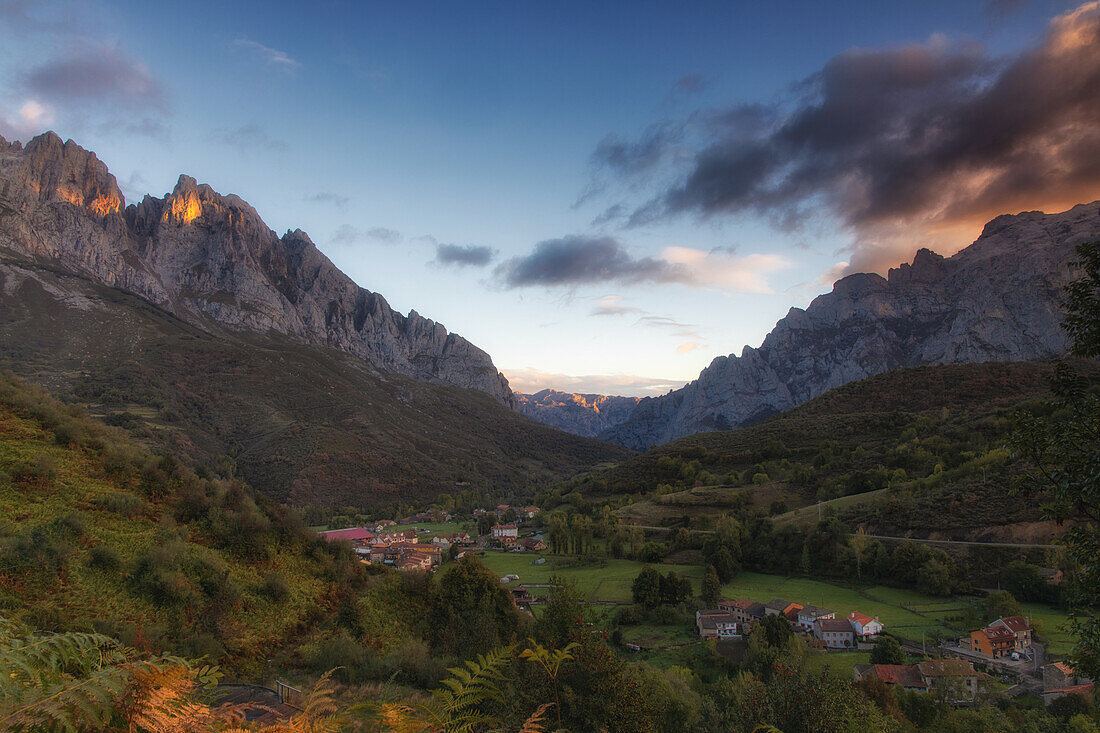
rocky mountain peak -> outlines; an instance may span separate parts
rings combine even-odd
[[[62,142],[56,134],[44,133],[23,147],[8,144],[0,155],[0,234],[0,265],[6,252],[48,262],[139,296],[196,325],[265,333],[272,331],[355,354],[378,370],[484,391],[512,406],[513,394],[487,354],[440,325],[413,312],[407,318],[393,312],[382,296],[362,289],[330,262],[300,229],[278,238],[249,204],[233,194],[224,195],[186,175],[180,176],[172,192],[161,198],[146,195],[139,204],[127,207],[115,180],[101,160],[72,141]]]

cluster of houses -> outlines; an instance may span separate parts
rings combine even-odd
[[[973,702],[977,696],[981,674],[974,668],[973,663],[958,659],[935,659],[909,665],[861,664],[853,666],[853,677],[855,681],[867,679],[877,679],[891,686],[896,686],[915,692],[940,692],[949,702],[956,703]]]
[[[533,519],[541,512],[540,508],[536,506],[515,507],[505,504],[500,504],[494,510],[480,509],[474,509],[472,513],[475,518],[492,513],[498,516],[502,515],[513,509],[517,519]]]
[[[1011,616],[997,619],[984,628],[970,631],[969,646],[972,652],[993,658],[1004,657],[1027,650],[1032,644],[1033,630],[1028,620],[1020,616]]]
[[[442,551],[449,549],[452,544],[469,545],[472,541],[467,533],[459,532],[446,537],[437,537],[428,543],[420,543],[417,533],[411,530],[403,531],[387,530],[395,524],[390,520],[383,520],[372,529],[365,527],[358,527],[320,532],[320,536],[329,542],[348,541],[363,564],[379,564],[391,566],[399,570],[430,570],[442,563]]]
[[[746,599],[739,599],[719,602],[716,609],[697,610],[696,621],[700,636],[704,639],[741,639],[751,631],[753,624],[769,615],[780,615],[786,618],[795,629],[814,639],[819,646],[835,649],[858,648],[860,644],[873,644],[885,626],[877,619],[855,611],[846,617],[838,619],[834,611],[810,605],[806,606],[777,597],[767,603],[763,603]]]
[[[533,537],[519,538],[519,527],[515,524],[495,524],[491,530],[491,537],[493,544],[509,549],[540,552],[547,549],[547,543],[539,537]]]

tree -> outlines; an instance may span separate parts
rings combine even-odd
[[[525,625],[523,618],[514,604],[509,590],[501,584],[497,576],[485,567],[477,557],[468,554],[441,575],[437,588],[432,594],[430,622],[435,647],[462,658],[472,658],[512,641]]]
[[[878,641],[871,653],[870,658],[870,664],[902,665],[905,664],[906,656],[897,639],[892,636],[884,635],[879,637]]]
[[[670,605],[675,605],[683,602],[689,599],[692,595],[692,591],[690,579],[686,578],[682,578],[674,571],[669,571],[669,573],[660,579],[660,600],[661,604]]]
[[[649,566],[645,566],[634,580],[632,586],[632,594],[634,602],[647,608],[654,608],[661,603],[661,585],[662,577],[656,570]]]
[[[873,541],[868,534],[863,526],[860,526],[856,532],[849,537],[849,545],[853,553],[857,568],[857,581],[862,582],[862,565],[863,561],[867,556]]]
[[[1006,591],[996,591],[989,594],[984,600],[985,617],[992,620],[1009,616],[1021,615],[1022,611],[1021,607],[1012,594]]]
[[[1063,537],[1067,559],[1077,568],[1065,594],[1072,617],[1067,627],[1077,637],[1071,660],[1082,675],[1095,679],[1100,676],[1100,605],[1100,395],[1074,367],[1063,361],[1056,366],[1050,386],[1054,395],[1047,414],[1020,414],[1011,440],[1016,455],[1027,459],[1033,468],[1022,483],[1025,491],[1047,491],[1051,499],[1042,506],[1046,515],[1060,522],[1075,521]],[[1067,286],[1065,329],[1073,340],[1072,355],[1088,359],[1100,358],[1100,242],[1081,244],[1077,249],[1080,276]]]
[[[740,573],[741,569],[726,546],[722,545],[717,551],[711,559],[711,564],[715,569],[720,580],[725,583],[730,581]]]
[[[703,577],[701,594],[704,605],[712,609],[716,605],[721,593],[721,583],[714,565],[708,565]]]

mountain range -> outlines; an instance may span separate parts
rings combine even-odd
[[[577,410],[606,403],[598,396],[556,395],[552,405],[540,400],[537,408],[530,407],[530,398],[521,395],[519,408],[532,417],[558,427],[641,450],[695,433],[746,426],[803,403],[835,387],[874,375],[909,366],[1046,359],[1064,354],[1069,342],[1060,326],[1062,289],[1070,277],[1076,244],[1100,239],[1100,201],[1055,214],[1032,212],[1000,216],[989,222],[975,242],[947,259],[927,249],[920,249],[912,262],[890,270],[886,277],[871,273],[852,274],[836,282],[831,292],[817,297],[806,309],[792,308],[757,348],[745,347],[740,355],[719,356],[689,384],[661,396],[641,399],[632,410],[616,412],[622,419],[596,433],[588,432],[597,419],[583,420]]]
[[[471,490],[502,498],[527,494],[598,463],[628,457],[627,449],[565,433],[529,420],[513,410],[514,396],[486,353],[428,318],[394,313],[381,295],[361,289],[319,252],[302,231],[276,236],[248,203],[182,176],[171,194],[127,206],[113,176],[94,154],[49,132],[23,145],[0,140],[0,366],[45,386],[57,396],[85,404],[96,415],[199,465],[230,466],[264,494],[296,503],[362,507],[429,500],[442,493]]]

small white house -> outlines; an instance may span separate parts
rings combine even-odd
[[[852,612],[847,618],[855,634],[859,637],[873,639],[883,631],[884,627],[882,623],[878,621],[877,617],[870,617],[858,612]]]

